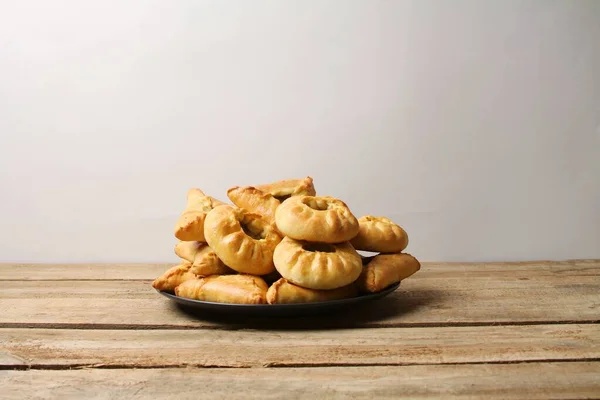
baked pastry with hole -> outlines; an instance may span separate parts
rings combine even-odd
[[[256,275],[267,275],[274,271],[273,256],[275,248],[282,238],[271,222],[260,215],[227,205],[223,205],[215,208],[207,214],[205,225],[205,235],[208,243],[225,265],[240,273]]]
[[[359,233],[351,240],[351,244],[358,250],[387,253],[398,253],[404,250],[408,245],[408,236],[405,230],[397,224],[385,217],[379,217],[369,215],[358,218],[359,228]]]
[[[337,244],[318,243],[301,241],[296,240],[286,236],[276,247],[273,257],[274,265],[284,279],[296,285],[310,289],[326,290],[335,289],[351,284],[358,278],[362,270],[362,258],[349,242],[345,242]]]
[[[275,218],[277,228],[285,235],[297,240],[327,243],[339,243],[348,241],[356,236],[359,230],[359,223],[348,207],[343,201],[329,196],[322,197],[314,196],[293,196],[286,200],[276,209]]]

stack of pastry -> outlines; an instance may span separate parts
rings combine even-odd
[[[365,216],[357,219],[343,201],[329,196],[317,196],[311,177],[256,186],[232,187],[226,194],[233,204],[227,204],[204,194],[200,189],[188,190],[186,207],[175,224],[175,237],[179,240],[174,251],[181,259],[181,263],[171,268],[153,282],[155,289],[172,292],[181,297],[214,302],[245,304],[276,304],[314,302],[341,299],[379,291],[410,276],[420,269],[420,263],[409,254],[402,252],[408,245],[408,234],[398,225],[385,217]],[[371,257],[360,256],[359,250],[380,253]]]

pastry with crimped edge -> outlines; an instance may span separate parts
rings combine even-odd
[[[286,236],[277,246],[273,255],[275,266],[283,278],[292,283],[305,288],[323,290],[336,289],[350,284],[358,278],[362,270],[362,258],[349,242],[335,244],[315,243],[296,240]]]
[[[282,202],[292,196],[303,195],[316,196],[316,191],[313,183],[313,179],[308,175],[305,179],[289,179],[261,185],[257,185],[256,188],[266,193],[269,193]]]
[[[196,275],[191,272],[191,263],[186,262],[170,268],[152,282],[152,287],[160,291],[173,292],[176,287],[185,281],[199,279]]]
[[[363,292],[373,293],[381,291],[391,285],[399,282],[407,278],[420,270],[420,262],[414,257],[407,253],[400,253],[396,254],[379,254],[373,257],[367,257],[363,258],[364,267],[356,283],[359,289]]]
[[[195,188],[187,191],[187,203],[184,210],[176,222],[174,229],[174,234],[177,239],[184,241],[193,241],[206,242],[204,234],[204,224],[207,213],[215,207],[224,203],[207,195],[199,189]]]
[[[297,240],[326,243],[339,243],[351,240],[359,233],[359,222],[344,202],[338,199],[327,196],[322,197],[316,196],[294,196],[286,200],[276,209],[275,218],[277,227],[284,235]]]
[[[175,294],[180,297],[210,302],[240,304],[265,304],[268,286],[261,277],[240,274],[238,275],[215,275],[185,282],[175,288]]]
[[[351,240],[351,244],[358,250],[373,252],[392,253],[397,253],[403,251],[408,245],[408,236],[405,230],[388,218],[368,215],[358,218],[359,228],[359,233]]]
[[[276,208],[277,209],[281,202],[268,192],[264,192],[252,186],[247,186],[241,187],[237,186],[227,190],[227,195],[233,204],[250,212],[262,215],[272,221],[274,221]]]
[[[241,273],[256,275],[267,275],[274,271],[273,255],[275,248],[282,238],[271,222],[259,214],[251,213],[243,209],[226,205],[222,205],[209,212],[205,222],[205,235],[208,243],[225,265]]]
[[[236,272],[225,265],[218,257],[214,251],[208,244],[194,241],[188,242],[182,242],[176,243],[175,250],[176,255],[192,264],[190,271],[199,276],[205,276],[231,274]]]
[[[266,299],[269,304],[287,304],[302,303],[323,302],[348,298],[357,296],[358,291],[356,285],[352,284],[335,289],[329,290],[323,290],[307,289],[289,282],[286,279],[282,278],[272,284],[267,291]]]

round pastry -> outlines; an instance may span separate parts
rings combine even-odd
[[[208,243],[225,265],[241,273],[256,275],[265,275],[274,271],[273,254],[275,248],[282,239],[271,222],[257,214],[250,213],[245,210],[227,205],[223,205],[215,208],[208,213],[205,222],[205,236]]]
[[[359,223],[348,207],[343,201],[330,197],[302,196],[294,196],[286,200],[276,209],[275,218],[277,228],[285,235],[298,240],[326,243],[339,243],[347,241],[356,236],[359,230]]]
[[[386,217],[375,217],[371,215],[367,215],[358,219],[358,224],[360,228],[357,235],[350,241],[356,250],[372,251],[380,253],[398,253],[405,249],[408,244],[408,235],[402,227]]]
[[[284,279],[292,283],[305,288],[326,290],[339,288],[350,284],[358,278],[362,270],[362,258],[349,242],[345,242],[337,244],[315,243],[295,240],[286,236],[276,247],[273,258],[276,268]]]
[[[306,195],[315,196],[316,192],[314,187],[313,180],[309,175],[305,179],[289,179],[256,186],[256,188],[264,192],[269,193],[282,202],[291,196]]]

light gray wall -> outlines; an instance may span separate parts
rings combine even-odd
[[[172,229],[190,187],[199,187],[222,200],[228,187],[312,175],[319,193],[343,198],[357,214],[389,215],[409,231],[411,252],[423,260],[513,260],[600,257],[600,1],[392,1],[366,0],[120,1],[30,0],[1,2],[0,13],[0,261],[174,261]]]

